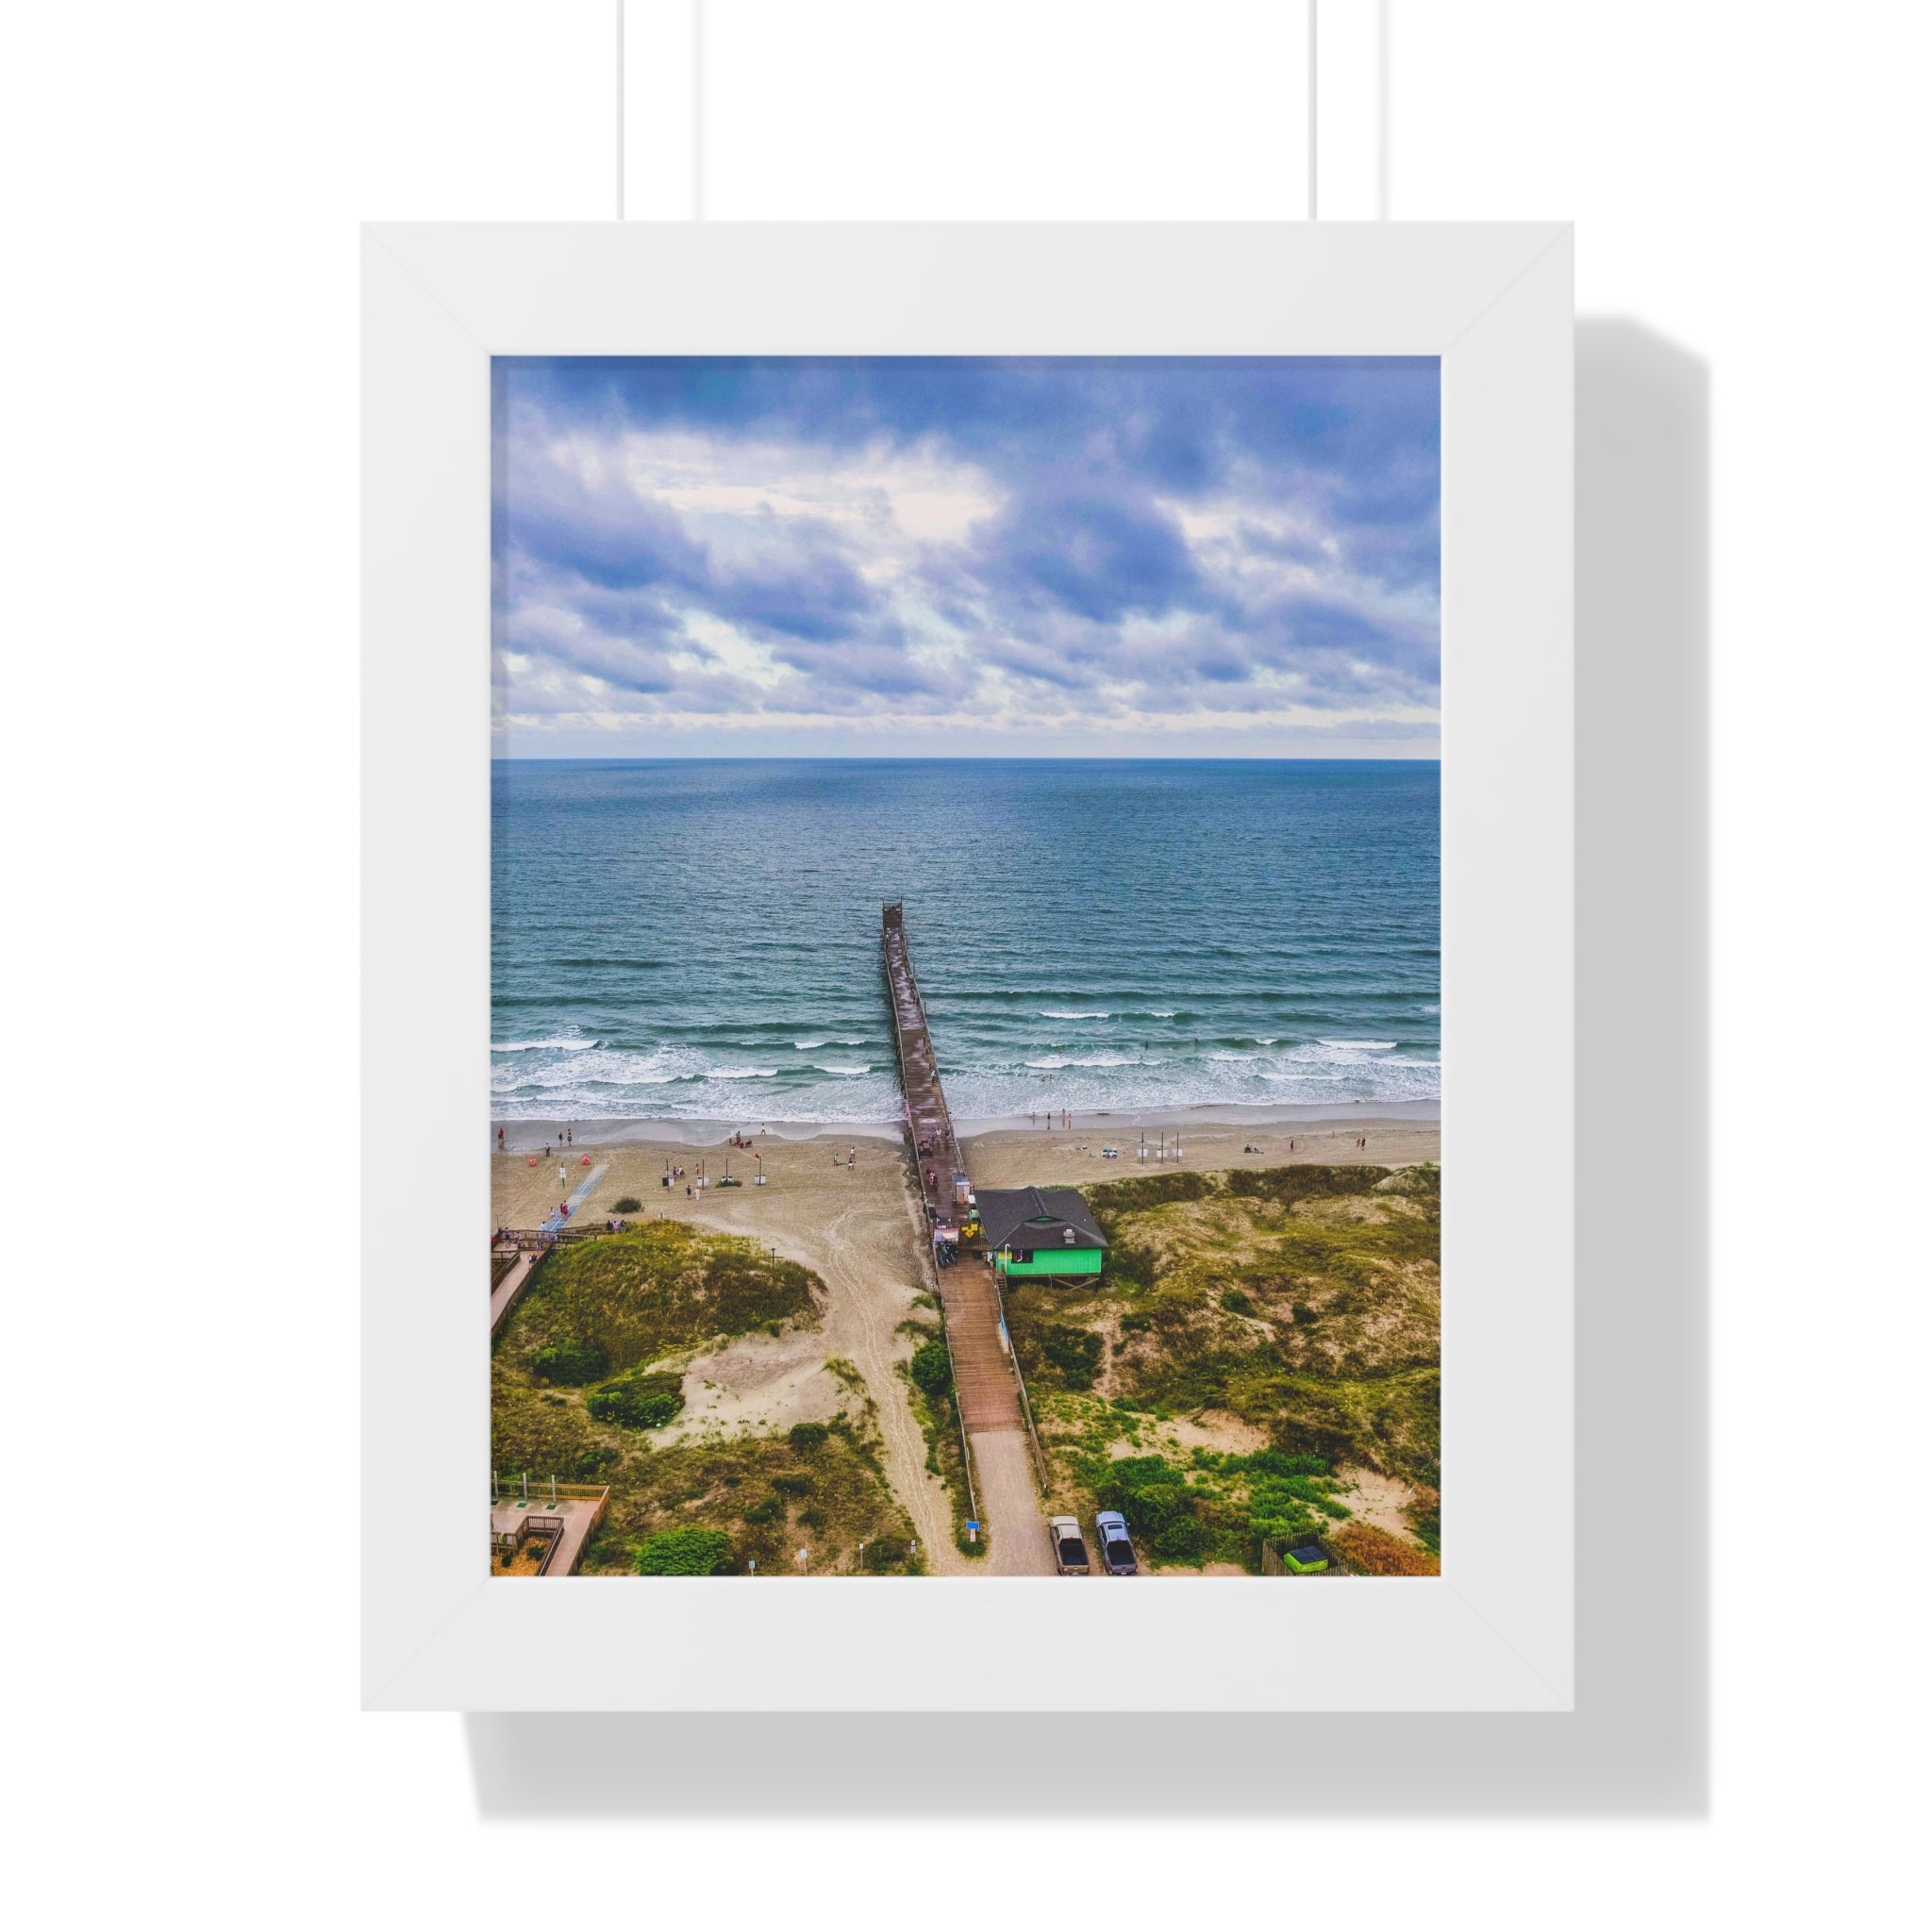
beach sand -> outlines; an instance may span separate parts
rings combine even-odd
[[[508,1137],[534,1149],[491,1155],[491,1226],[534,1229],[591,1174],[605,1170],[569,1225],[597,1228],[625,1196],[642,1204],[629,1218],[667,1217],[767,1242],[825,1281],[830,1301],[820,1327],[742,1337],[691,1361],[686,1376],[687,1411],[664,1441],[710,1429],[781,1430],[799,1421],[824,1421],[854,1400],[828,1359],[854,1364],[876,1410],[888,1476],[936,1574],[982,1574],[955,1550],[946,1492],[925,1467],[925,1445],[895,1366],[909,1357],[915,1338],[899,1330],[908,1320],[936,1320],[913,1301],[926,1287],[920,1211],[896,1128],[778,1126],[753,1135],[750,1152],[725,1147],[728,1123],[579,1124],[574,1145],[541,1153],[556,1124],[513,1123]],[[1362,1109],[1359,1116],[1244,1124],[1208,1118],[1180,1128],[1181,1161],[1157,1162],[1158,1128],[1141,1162],[1134,1125],[1084,1116],[1070,1129],[1002,1125],[963,1134],[967,1164],[976,1186],[1084,1185],[1181,1167],[1193,1171],[1310,1162],[1396,1164],[1440,1158],[1440,1125],[1434,1120],[1389,1117]],[[1002,1537],[988,1507],[999,1571],[1034,1569],[1038,1524],[1024,1525],[1025,1554]],[[709,1177],[741,1179],[745,1185],[686,1196],[701,1163]],[[688,1171],[666,1188],[666,1166]],[[1119,1159],[1101,1158],[1103,1145],[1117,1147]]]
[[[1363,1108],[1358,1116],[1325,1121],[1241,1124],[1215,1122],[1148,1130],[1146,1158],[1139,1158],[1140,1140],[1133,1125],[1076,1116],[1074,1128],[1002,1128],[962,1135],[967,1165],[975,1186],[1007,1189],[1041,1184],[1083,1185],[1179,1168],[1200,1172],[1290,1165],[1298,1162],[1395,1165],[1440,1160],[1440,1122],[1389,1118]],[[1170,1153],[1178,1141],[1180,1159],[1157,1160],[1163,1130]],[[1105,1158],[1102,1148],[1115,1147],[1118,1158]],[[1356,1148],[1356,1139],[1366,1137],[1366,1149]]]

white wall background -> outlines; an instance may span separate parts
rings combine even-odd
[[[1574,216],[1586,313],[1633,316],[1710,362],[1714,387],[1716,1273],[1714,1798],[1707,1823],[581,1826],[479,1824],[458,1720],[358,1717],[353,1673],[354,1287],[356,223],[366,217],[607,218],[618,184],[611,0],[341,0],[331,7],[183,1],[12,10],[0,72],[8,224],[4,458],[11,1001],[6,1043],[11,1596],[28,1611],[8,1657],[17,1854],[8,1890],[23,1924],[436,1924],[530,1909],[551,1854],[591,1860],[576,1909],[618,1918],[1062,1919],[1124,1895],[1169,1923],[1281,1914],[1280,1874],[1322,1873],[1351,1921],[1503,1924],[1902,1923],[1924,1732],[1924,991],[1925,18],[1916,6],[1328,0],[1322,9],[1322,211],[1405,219]],[[626,191],[631,214],[739,216],[1293,216],[1307,201],[1304,9],[1257,0],[708,0],[695,108],[691,0],[631,0]],[[409,1122],[395,1122],[396,1186],[408,1186]]]

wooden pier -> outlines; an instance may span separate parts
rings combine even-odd
[[[928,1255],[937,1228],[956,1224],[966,1209],[956,1191],[969,1183],[963,1155],[955,1134],[905,933],[902,902],[889,902],[882,911],[882,958],[898,1053],[913,1172],[924,1208]],[[1024,1429],[1016,1374],[1002,1338],[999,1286],[991,1269],[964,1260],[934,1275],[940,1286],[962,1423],[968,1434]]]
[[[940,1078],[922,998],[909,957],[903,923],[903,904],[894,901],[884,906],[882,917],[882,953],[890,1006],[892,1012],[908,1129],[929,1231],[949,1220],[954,1201],[954,1176],[965,1172]]]

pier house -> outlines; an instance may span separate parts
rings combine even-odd
[[[1075,1189],[1029,1187],[1016,1190],[978,1190],[976,1197],[982,1228],[981,1244],[1003,1276],[1089,1281],[1102,1273],[1107,1241],[1082,1194]]]

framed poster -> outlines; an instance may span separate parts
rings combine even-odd
[[[608,226],[375,226],[365,232],[365,1698],[378,1708],[1560,1709],[1572,1703],[1571,264],[1561,225]]]

